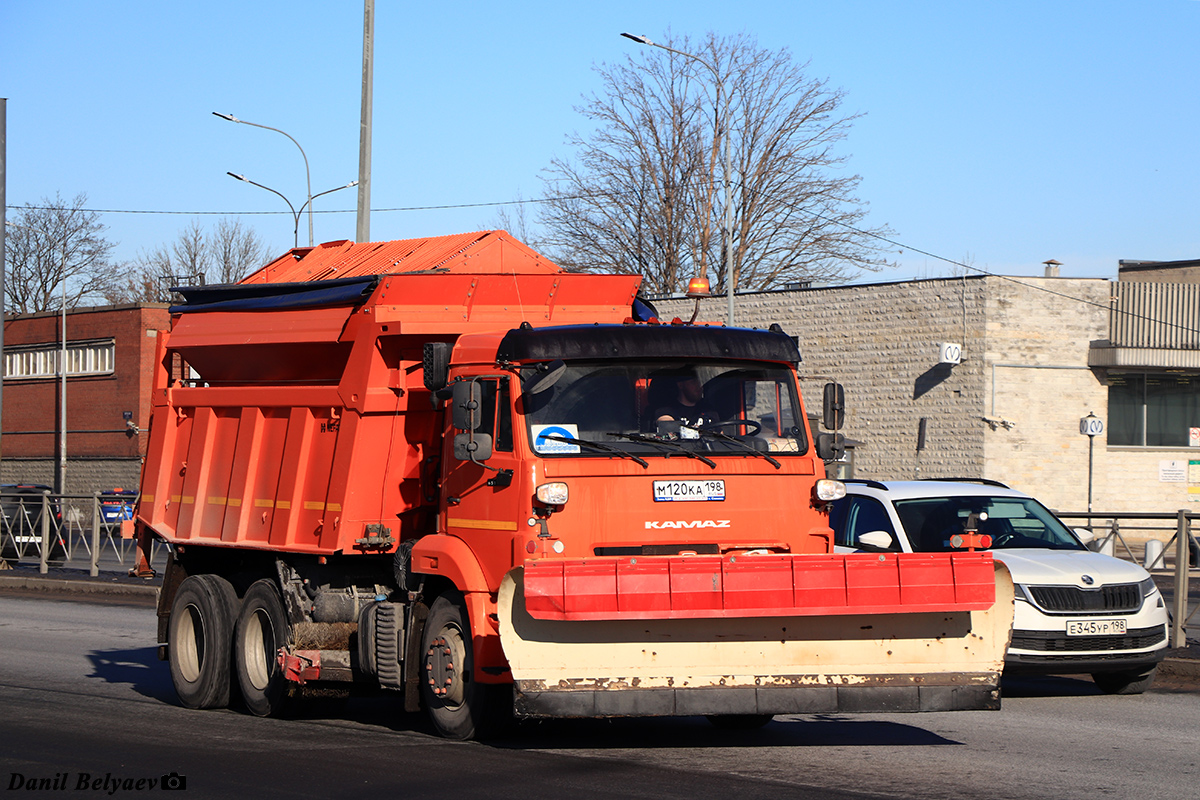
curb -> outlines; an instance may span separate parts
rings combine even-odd
[[[89,576],[85,579],[48,578],[39,576],[11,575],[0,572],[0,589],[15,589],[40,592],[67,592],[81,594],[100,594],[134,596],[156,598],[159,590],[158,585],[119,582],[115,577],[111,582]]]
[[[1174,657],[1167,657],[1159,664],[1159,675],[1165,677],[1175,677],[1189,679],[1200,679],[1200,661]]]

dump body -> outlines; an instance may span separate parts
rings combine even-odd
[[[230,639],[236,677],[251,709],[274,714],[287,681],[366,679],[406,692],[409,707],[425,706],[446,736],[474,736],[499,690],[525,717],[687,713],[765,715],[792,711],[998,707],[998,677],[1011,626],[1012,585],[987,554],[834,556],[825,502],[837,483],[826,480],[796,381],[797,344],[784,333],[645,320],[635,276],[568,274],[500,231],[454,237],[363,245],[337,243],[291,252],[236,286],[188,289],[161,344],[150,439],[136,521],[144,549],[151,536],[172,544],[173,557],[160,602],[160,639],[184,704],[219,706],[231,680],[217,650],[208,664],[174,658],[196,650],[196,625],[216,619],[208,641]]]

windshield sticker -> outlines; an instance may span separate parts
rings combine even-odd
[[[563,437],[573,439],[578,439],[578,429],[576,424],[564,424],[560,425],[550,424],[533,424],[531,428],[534,451],[539,454],[579,454],[581,450],[578,444],[561,441],[550,437]]]

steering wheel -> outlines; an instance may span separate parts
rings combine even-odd
[[[701,430],[715,431],[723,428],[732,427],[743,429],[747,429],[745,435],[752,436],[758,434],[762,427],[761,423],[757,421],[743,418],[724,421],[714,423],[703,426]]]
[[[1014,540],[1017,535],[1015,532],[1010,531],[1001,534],[992,540],[992,548],[1002,547],[1004,545]]]

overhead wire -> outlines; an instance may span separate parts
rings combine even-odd
[[[1024,282],[1020,277],[1003,275],[917,247],[902,242],[874,231],[862,229],[794,203],[787,203],[791,208],[827,223],[837,225],[860,235],[881,241],[899,250],[913,252],[955,267],[1013,283],[1031,290],[1055,296],[1084,305],[1118,313],[1111,303],[1101,303],[1072,295],[1043,286]],[[106,214],[200,216],[257,216],[292,215],[283,211],[183,211],[85,208],[79,210],[91,213]],[[546,203],[548,199],[523,199],[518,200],[381,208],[371,209],[371,213],[393,213],[481,208]],[[1128,317],[1183,331],[1196,332],[1196,327],[1174,323],[1138,313],[1121,311]],[[556,195],[553,200],[587,199],[601,195],[612,195],[611,191],[602,192]],[[5,207],[10,210],[57,210],[55,206],[22,205]],[[356,213],[355,209],[314,210],[313,214],[337,214]]]

